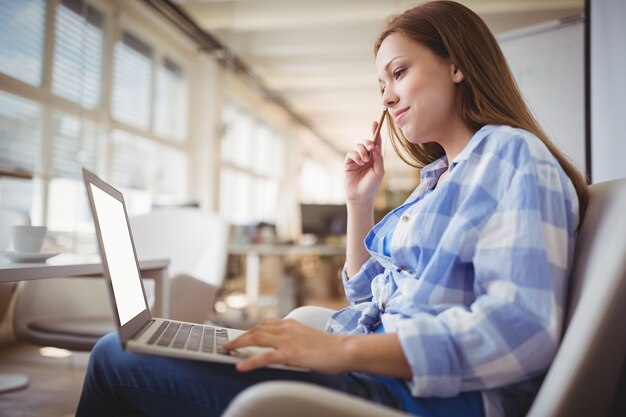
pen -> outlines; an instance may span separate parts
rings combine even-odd
[[[375,145],[380,145],[381,143],[380,131],[387,113],[387,109],[386,106],[383,110],[376,129],[373,136]]]

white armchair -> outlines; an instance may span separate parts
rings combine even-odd
[[[154,210],[148,214],[132,217],[130,221],[137,253],[139,259],[170,259],[168,271],[170,278],[170,318],[178,320],[194,322],[203,322],[208,319],[219,291],[224,283],[228,253],[229,227],[228,223],[216,213],[193,208],[169,208]]]
[[[608,415],[625,359],[626,341],[624,322],[626,315],[626,215],[626,178],[590,186],[591,200],[578,239],[566,315],[566,330],[560,347],[541,388],[528,414],[529,417],[601,416]],[[312,417],[316,416],[335,417],[398,417],[405,414],[341,393],[309,384],[292,382],[267,382],[250,387],[235,398],[223,415],[225,417]],[[292,311],[291,317],[313,325],[325,322],[329,315],[328,309],[305,308]]]

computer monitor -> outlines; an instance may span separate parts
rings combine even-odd
[[[301,211],[301,217],[302,233],[315,235],[319,237],[338,236],[346,234],[347,226],[347,213],[345,204],[303,204],[300,205]]]

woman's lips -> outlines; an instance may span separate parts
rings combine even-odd
[[[394,112],[394,119],[396,123],[397,123],[402,116],[404,114],[409,110],[409,106],[405,108],[401,109]]]

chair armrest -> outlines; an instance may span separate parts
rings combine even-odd
[[[336,311],[328,308],[316,306],[305,306],[294,309],[284,319],[293,319],[307,325],[323,330],[331,316]]]
[[[222,417],[317,417],[321,416],[330,417],[402,417],[407,415],[401,412],[363,399],[311,384],[299,382],[273,381],[254,385],[240,393],[230,404]]]

